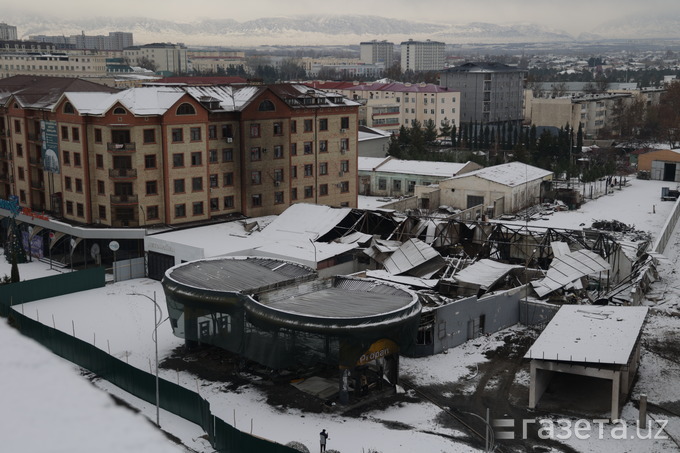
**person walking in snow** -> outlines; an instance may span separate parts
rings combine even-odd
[[[328,434],[324,428],[320,433],[320,452],[322,453],[326,451],[326,442],[328,438]]]

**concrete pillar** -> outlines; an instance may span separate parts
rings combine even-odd
[[[620,416],[620,404],[619,406],[620,398],[621,371],[617,371],[613,373],[612,384],[612,392],[611,415],[611,421],[618,419]]]
[[[536,360],[532,360],[530,366],[530,378],[529,401],[529,408],[535,408],[542,395],[546,390],[552,375],[552,371],[544,370],[537,367]]]

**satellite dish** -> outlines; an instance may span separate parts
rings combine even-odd
[[[109,243],[109,249],[114,252],[116,252],[118,249],[119,251],[120,246],[118,242],[114,240]]]
[[[96,260],[97,256],[100,255],[100,248],[99,244],[95,243],[94,243],[91,248],[90,253],[91,257]]]

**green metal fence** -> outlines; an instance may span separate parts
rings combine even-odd
[[[9,318],[11,322],[22,334],[37,341],[56,354],[88,370],[133,395],[151,404],[156,404],[155,376],[126,363],[91,344],[25,316],[10,306],[43,298],[56,296],[104,286],[103,269],[99,271],[95,269],[75,272],[52,277],[36,280],[0,286],[0,314]],[[200,426],[205,431],[212,446],[220,453],[237,453],[254,451],[268,453],[294,453],[298,451],[289,447],[239,431],[211,413],[209,402],[193,391],[163,379],[159,379],[159,399],[160,407]],[[52,279],[46,285],[43,280]],[[99,277],[101,271],[101,281],[96,281]]]

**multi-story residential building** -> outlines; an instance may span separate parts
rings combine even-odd
[[[83,78],[104,77],[107,72],[106,57],[102,55],[78,53],[50,52],[35,52],[24,51],[16,53],[8,52],[0,52],[0,79],[17,75],[28,75],[62,77],[79,77]]]
[[[119,227],[198,222],[236,213],[252,216],[278,214],[293,203],[300,202],[357,207],[357,104],[337,94],[329,94],[300,85],[226,87],[154,86],[118,91],[79,80],[20,78],[0,80],[0,92],[9,91],[0,101],[0,199],[16,195],[22,207],[46,212],[74,223]]]
[[[158,43],[136,46],[129,47],[123,50],[123,56],[134,65],[139,65],[148,62],[152,63],[155,67],[155,71],[159,72],[175,74],[183,74],[189,71],[189,63],[187,50],[185,46],[181,44]]]
[[[226,71],[230,69],[240,69],[247,70],[247,63],[245,57],[245,53],[241,51],[206,51],[188,50],[187,53],[189,61],[189,65],[193,71],[204,73],[217,73],[221,71]]]
[[[0,23],[0,41],[10,41],[18,39],[17,30],[16,26],[9,25],[5,23]]]
[[[403,72],[408,70],[416,72],[421,71],[437,71],[445,68],[445,43],[430,40],[422,41],[418,41],[410,40],[400,43],[401,59],[401,68]]]
[[[78,35],[62,36],[34,35],[30,36],[31,40],[44,43],[52,43],[61,49],[94,50],[121,50],[134,45],[133,38],[133,34],[129,32],[109,32],[108,36],[102,35],[86,35],[83,33]]]
[[[525,71],[499,63],[468,63],[440,72],[440,86],[460,92],[460,121],[464,123],[473,122],[494,125],[510,122],[521,124],[523,116],[524,83]]]
[[[364,63],[371,64],[378,63],[382,63],[387,67],[391,66],[394,59],[394,43],[386,41],[378,41],[375,40],[367,42],[360,42],[360,60]]]

